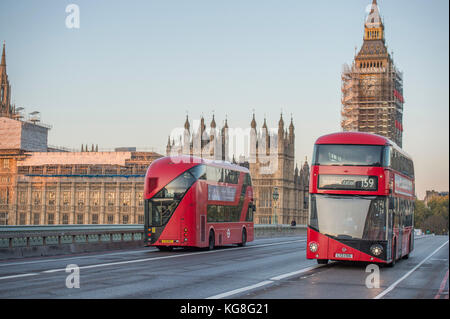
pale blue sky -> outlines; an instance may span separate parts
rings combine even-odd
[[[321,135],[340,130],[340,75],[343,63],[351,63],[356,46],[361,47],[365,10],[372,0],[320,1],[278,0],[180,0],[114,1],[108,0],[34,1],[0,0],[0,40],[7,43],[7,68],[14,102],[29,112],[40,110],[43,121],[54,126],[49,135],[49,144],[80,148],[81,144],[99,144],[100,149],[123,146],[152,147],[164,153],[167,136],[174,127],[183,125],[187,109],[192,120],[204,114],[209,125],[213,109],[219,126],[227,113],[229,126],[247,128],[254,108],[259,127],[266,113],[269,126],[276,127],[281,109],[287,122],[292,112],[296,129],[296,159],[300,166],[307,155],[310,160],[314,140]],[[379,0],[379,4],[386,28],[386,41],[398,68],[404,71],[404,95],[406,100],[404,119],[404,149],[414,157],[416,169],[416,187],[419,197],[423,198],[426,189],[448,190],[449,186],[449,41],[449,2],[445,0]],[[80,29],[67,29],[65,8],[72,2],[80,7]]]

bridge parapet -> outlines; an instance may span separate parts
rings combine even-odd
[[[14,258],[59,255],[74,253],[79,253],[120,249],[127,249],[143,247],[143,239],[144,233],[142,224],[135,224],[131,225],[76,225],[0,226],[0,260]],[[306,234],[306,227],[302,225],[297,226],[281,225],[255,225],[255,237],[257,238]]]

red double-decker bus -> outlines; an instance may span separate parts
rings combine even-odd
[[[244,167],[221,161],[212,161],[190,156],[171,156],[156,160],[150,166],[146,174],[144,190],[145,206],[145,217],[144,230],[146,246],[155,246],[162,250],[170,250],[174,247],[208,247],[212,249],[216,246],[231,244],[237,244],[241,246],[254,239],[253,214],[254,216],[253,192],[249,170]]]
[[[310,181],[310,208],[307,235],[307,259],[316,259],[321,264],[326,264],[330,260],[345,260],[381,263],[393,266],[399,258],[407,259],[414,246],[413,222],[414,218],[414,168],[412,159],[393,142],[386,138],[375,134],[356,132],[343,132],[323,136],[317,139],[314,148]]]

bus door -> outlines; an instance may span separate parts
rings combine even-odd
[[[398,204],[399,224],[399,237],[397,243],[398,248],[397,246],[398,255],[396,256],[400,257],[402,256],[405,236],[404,235],[405,230],[404,228],[405,220],[404,211],[403,200],[399,198],[398,200]]]
[[[206,214],[201,214],[200,217],[200,241],[201,243],[205,243],[206,241]]]
[[[393,237],[392,248],[395,244],[395,250],[393,256],[399,257],[399,249],[401,252],[402,240],[402,236],[401,213],[399,207],[399,199],[395,197],[389,197],[392,202],[393,228]]]
[[[389,195],[388,199],[388,203],[387,226],[388,231],[387,232],[387,240],[388,240],[386,256],[387,256],[387,260],[390,260],[393,254],[392,255],[394,233],[394,219],[395,205],[395,201],[393,197]]]

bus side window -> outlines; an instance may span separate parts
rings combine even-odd
[[[223,169],[209,166],[207,166],[206,171],[206,177],[208,181],[217,182],[222,182],[224,181],[223,174]]]
[[[393,197],[389,197],[389,210],[394,210],[395,208],[395,199]]]
[[[229,169],[225,170],[226,174],[225,175],[225,182],[228,183],[234,184],[238,184],[238,182],[240,174],[238,171],[228,170]]]
[[[383,167],[390,167],[391,165],[391,158],[392,148],[391,146],[387,146],[384,148],[383,161]]]
[[[255,206],[254,205],[250,203],[248,206],[247,216],[246,217],[246,221],[251,222],[253,222],[254,214],[255,210]]]
[[[247,173],[245,174],[244,185],[248,186],[252,186],[251,178],[249,173]]]
[[[197,179],[202,179],[202,180],[206,179],[206,169],[205,165],[197,165],[189,170],[192,175]]]

